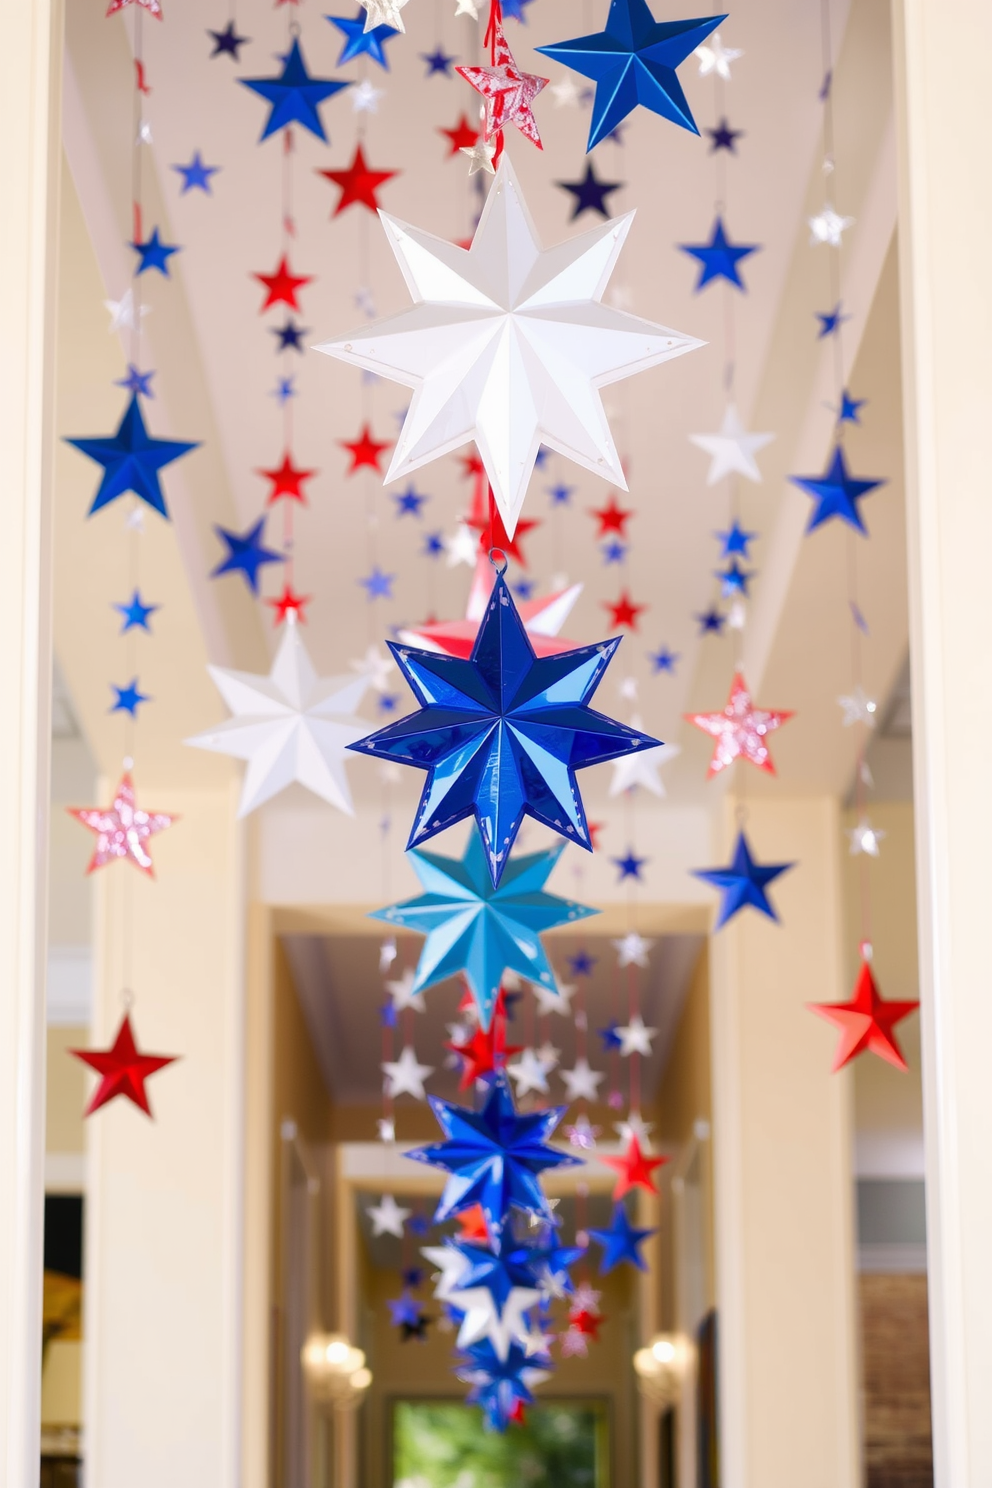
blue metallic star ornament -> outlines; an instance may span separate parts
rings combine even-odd
[[[574,977],[587,977],[591,976],[598,958],[592,957],[585,949],[580,951],[566,958],[570,975]]]
[[[833,518],[838,518],[864,535],[868,534],[861,515],[859,503],[862,498],[886,482],[880,479],[858,480],[849,474],[843,447],[836,445],[828,468],[822,477],[789,477],[791,483],[813,498],[816,503],[805,530],[810,533]]]
[[[111,689],[115,695],[115,700],[108,712],[127,712],[132,718],[136,716],[138,707],[142,704],[152,700],[150,696],[142,694],[136,676],[132,682],[124,687],[120,687],[115,684],[111,684]]]
[[[135,272],[140,275],[153,269],[159,272],[166,278],[170,277],[168,262],[172,255],[182,250],[176,245],[169,245],[161,240],[157,225],[145,241],[135,240],[128,245],[138,254],[139,260]]]
[[[656,674],[663,672],[671,674],[675,673],[680,654],[671,651],[665,646],[661,646],[656,653],[649,653],[649,659]]]
[[[860,426],[860,409],[867,405],[868,400],[855,398],[844,388],[841,398],[841,403],[838,413],[838,424],[851,423]]]
[[[626,183],[601,180],[597,177],[591,160],[587,160],[584,178],[576,182],[556,181],[554,185],[571,194],[574,201],[570,221],[575,221],[583,212],[592,211],[607,219],[611,216],[607,198],[616,191],[624,188]]]
[[[722,635],[726,621],[725,617],[712,606],[708,611],[697,614],[695,618],[699,626],[699,635],[703,636],[712,633]]]
[[[158,473],[166,466],[198,447],[198,443],[153,438],[148,434],[142,415],[137,394],[133,394],[116,433],[112,436],[91,438],[67,438],[66,442],[103,467],[104,473],[89,512],[90,516],[130,491],[168,520],[168,513]]]
[[[479,834],[473,830],[461,861],[413,850],[408,856],[425,892],[419,896],[376,912],[372,918],[426,935],[414,979],[414,991],[420,991],[459,973],[464,973],[479,1012],[483,1029],[488,1029],[504,972],[511,970],[539,986],[554,989],[557,982],[539,937],[542,932],[587,918],[598,911],[547,892],[544,886],[565,848],[561,843],[545,852],[512,858],[498,887],[493,888]]]
[[[213,528],[216,534],[227,547],[228,553],[211,573],[212,578],[235,572],[241,572],[253,593],[258,594],[260,569],[265,565],[284,562],[284,555],[264,546],[265,517],[263,517],[243,535],[231,532],[217,525]]]
[[[295,379],[292,375],[287,377],[279,376],[276,387],[269,395],[273,397],[283,406],[290,400],[299,395],[295,386]]]
[[[367,600],[371,602],[379,598],[392,599],[392,590],[396,575],[388,574],[379,569],[378,565],[374,565],[370,574],[358,580],[359,585],[365,589]]]
[[[421,58],[427,65],[427,78],[437,75],[451,78],[453,64],[458,60],[456,56],[446,54],[439,44],[432,53],[420,54]]]
[[[546,1145],[567,1107],[554,1107],[526,1115],[517,1115],[505,1072],[500,1072],[494,1079],[481,1110],[476,1112],[433,1096],[427,1098],[446,1140],[407,1152],[404,1156],[450,1173],[434,1218],[438,1224],[478,1203],[482,1209],[490,1235],[498,1242],[512,1207],[536,1214],[553,1223],[553,1214],[539,1181],[539,1174],[548,1169],[582,1164],[579,1159]]]
[[[622,1046],[622,1041],[617,1031],[618,1024],[612,1023],[597,1030],[597,1034],[600,1039],[603,1052],[608,1053],[620,1050]]]
[[[842,306],[839,301],[833,311],[826,313],[816,312],[816,317],[820,322],[820,328],[818,332],[818,339],[824,339],[838,334],[841,326],[852,317],[842,313]]]
[[[302,354],[305,350],[303,341],[310,333],[309,328],[301,327],[288,318],[283,326],[270,328],[272,332],[277,338],[278,343],[277,352],[294,350]]]
[[[188,165],[175,164],[171,168],[184,178],[180,194],[184,194],[193,189],[199,189],[208,195],[212,195],[211,177],[220,171],[220,167],[209,167],[203,162],[201,154],[197,149]]]
[[[721,544],[721,558],[728,559],[738,556],[745,560],[750,561],[749,545],[757,539],[758,534],[746,531],[740,527],[738,521],[734,519],[729,529],[715,534]]]
[[[717,216],[714,222],[710,242],[705,244],[679,244],[680,250],[699,261],[700,270],[695,289],[697,293],[711,282],[721,278],[746,293],[746,286],[738,271],[738,263],[760,249],[760,245],[733,244],[727,236],[721,216]]]
[[[631,1225],[624,1203],[620,1201],[615,1204],[610,1227],[605,1229],[590,1228],[589,1235],[603,1250],[600,1266],[600,1273],[606,1275],[622,1262],[629,1262],[644,1272],[648,1266],[638,1248],[656,1231],[652,1229],[639,1229]]]
[[[525,1259],[519,1257],[527,1252],[511,1251],[507,1243],[501,1242],[494,1249],[455,1240],[453,1247],[468,1263],[458,1278],[457,1290],[461,1292],[476,1288],[485,1288],[491,1295],[498,1309],[502,1309],[513,1288],[534,1288],[535,1276]]]
[[[436,559],[442,556],[446,551],[443,533],[438,532],[425,535],[424,541],[423,556]]]
[[[161,607],[155,604],[146,605],[141,601],[139,591],[135,588],[131,602],[124,604],[116,603],[112,606],[124,618],[121,633],[126,633],[134,628],[140,628],[150,633],[149,617]]]
[[[645,858],[639,858],[632,848],[628,848],[626,854],[620,858],[613,857],[611,861],[617,869],[619,874],[618,883],[629,879],[643,883],[642,870],[649,860]]]
[[[397,505],[396,516],[401,517],[408,515],[419,517],[423,506],[430,498],[417,492],[412,482],[405,492],[394,494],[393,498]]]
[[[721,891],[722,899],[715,929],[719,929],[744,908],[750,906],[777,922],[778,917],[766,893],[768,886],[796,864],[759,865],[752,857],[745,833],[740,830],[732,861],[727,867],[707,870],[693,870],[693,875]]]
[[[390,1312],[392,1326],[399,1327],[404,1325],[415,1326],[420,1318],[420,1305],[418,1301],[404,1290],[400,1297],[395,1299],[387,1299],[387,1306]]]
[[[561,484],[546,489],[549,496],[550,496],[553,506],[570,505],[571,498],[574,493],[576,488]]]
[[[754,576],[754,571],[747,571],[742,568],[735,558],[728,565],[727,569],[715,571],[713,575],[720,580],[722,597],[726,599],[739,596],[747,597],[749,593],[749,583]]]
[[[155,371],[142,372],[133,364],[129,363],[125,377],[115,381],[114,385],[120,387],[133,394],[151,399],[155,396],[151,388],[151,380],[155,375]]]
[[[656,740],[587,706],[621,640],[617,639],[538,659],[502,574],[498,574],[469,659],[456,658],[389,643],[389,649],[414,692],[421,710],[348,747],[426,770],[428,776],[407,845],[413,847],[460,821],[473,816],[478,824],[494,885],[498,884],[525,814],[591,851],[590,835],[576,779],[576,770],[660,745]]]
[[[531,1387],[545,1378],[551,1367],[551,1358],[545,1353],[529,1354],[519,1343],[511,1342],[505,1359],[501,1359],[490,1338],[485,1338],[464,1351],[464,1367],[458,1370],[458,1378],[471,1386],[466,1402],[481,1407],[487,1429],[503,1433],[518,1416],[520,1407],[532,1404],[534,1399]]]
[[[367,56],[385,70],[390,71],[384,45],[386,41],[400,34],[398,30],[388,25],[376,25],[366,32],[365,24],[367,16],[363,9],[355,19],[328,15],[326,19],[342,33],[346,39],[337,63],[339,67],[362,56]]]
[[[606,26],[602,32],[536,49],[540,52],[597,83],[587,152],[611,133],[639,104],[693,133],[699,132],[675,71],[726,17],[720,16],[686,21],[656,22],[645,0],[611,0]]]
[[[285,127],[297,123],[323,141],[328,140],[318,110],[320,105],[350,84],[344,80],[316,78],[309,75],[298,38],[294,38],[289,51],[283,58],[283,70],[276,78],[238,79],[242,84],[261,97],[270,105],[270,111],[261,136],[264,140]]]
[[[212,59],[224,54],[230,55],[235,62],[240,62],[240,48],[244,45],[250,43],[250,38],[238,34],[234,22],[230,20],[223,31],[208,30],[207,34],[211,37],[214,43],[214,48],[210,55]]]
[[[503,19],[513,19],[524,24],[527,24],[525,7],[533,3],[533,0],[502,0],[502,11]]]
[[[577,1246],[565,1246],[560,1243],[558,1232],[554,1225],[545,1225],[535,1241],[521,1246],[511,1252],[509,1261],[527,1270],[530,1280],[521,1285],[537,1285],[544,1291],[553,1295],[570,1294],[575,1288],[569,1269],[584,1257],[585,1251]]]

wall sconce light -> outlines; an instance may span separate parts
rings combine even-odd
[[[352,1346],[344,1334],[312,1335],[302,1350],[302,1361],[305,1372],[316,1394],[339,1408],[347,1408],[358,1404],[372,1383],[372,1375],[366,1364],[364,1351]]]
[[[689,1362],[689,1351],[691,1346],[685,1338],[676,1334],[660,1334],[655,1336],[647,1346],[638,1350],[634,1355],[633,1361],[639,1388],[646,1398],[663,1407],[673,1405],[678,1399]]]

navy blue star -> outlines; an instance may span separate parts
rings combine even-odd
[[[749,584],[754,575],[753,571],[744,571],[735,558],[728,565],[727,570],[717,570],[714,575],[721,581],[721,592],[724,599],[739,595],[747,598],[749,591]]]
[[[649,860],[645,858],[638,858],[632,848],[628,848],[626,854],[620,858],[615,857],[610,860],[618,870],[619,877],[618,881],[622,882],[627,879],[632,879],[639,882],[643,881],[641,870]]]
[[[414,1214],[407,1222],[407,1227],[410,1232],[418,1237],[422,1237],[427,1235],[431,1227],[430,1223],[424,1215],[420,1214]]]
[[[712,607],[707,611],[694,616],[700,627],[699,632],[700,636],[712,633],[722,635],[726,621],[724,616]]]
[[[716,535],[722,546],[721,558],[727,559],[737,555],[746,560],[750,560],[749,546],[752,541],[756,540],[758,534],[746,531],[740,527],[739,523],[735,517],[729,530],[718,532]]]
[[[591,160],[587,160],[584,179],[575,182],[557,181],[555,185],[571,194],[574,199],[570,221],[573,221],[586,211],[594,211],[608,220],[610,213],[606,198],[616,191],[623,188],[625,183],[612,182],[601,180],[597,177]]]
[[[816,503],[807,526],[807,534],[829,520],[836,517],[867,536],[867,530],[862,519],[858,503],[862,498],[881,485],[885,484],[885,480],[858,480],[850,476],[842,446],[836,445],[830,465],[822,477],[789,477],[790,481],[814,499]]]
[[[759,865],[753,860],[745,834],[740,830],[732,861],[727,867],[707,870],[693,870],[693,875],[721,891],[722,899],[715,929],[719,929],[745,907],[751,906],[777,922],[778,917],[766,893],[766,889],[775,879],[795,866],[791,863],[768,865]]]
[[[860,426],[860,409],[867,405],[868,400],[853,398],[845,388],[841,397],[841,404],[838,414],[838,424],[849,422]]]
[[[181,194],[185,194],[192,189],[201,189],[205,194],[212,195],[211,182],[212,175],[218,173],[220,167],[209,167],[203,162],[201,154],[197,149],[188,165],[175,164],[171,168],[183,176]]]
[[[551,498],[553,505],[569,505],[571,497],[576,489],[562,484],[557,485],[547,489],[547,493]]]
[[[274,397],[283,405],[289,400],[298,396],[293,376],[277,378],[277,387],[269,394]]]
[[[744,131],[732,129],[724,116],[715,127],[706,128],[705,132],[711,139],[710,155],[724,149],[736,156],[736,140],[744,136]]]
[[[150,633],[149,617],[162,606],[153,604],[149,605],[143,604],[140,598],[139,591],[135,589],[131,601],[126,604],[115,603],[113,607],[123,617],[122,634],[134,628],[141,628]]]
[[[426,534],[424,541],[423,556],[435,559],[443,555],[446,550],[442,532]]]
[[[318,110],[320,104],[351,84],[346,81],[310,77],[298,39],[294,38],[290,50],[283,58],[283,71],[278,77],[261,79],[238,79],[242,84],[263,98],[270,106],[270,112],[261,136],[261,141],[295,122],[326,143],[327,138]]]
[[[113,713],[119,711],[128,713],[131,717],[135,717],[139,705],[151,701],[150,697],[141,693],[138,684],[138,679],[134,678],[126,687],[120,687],[111,683],[111,688],[115,695],[115,700],[109,711]]]
[[[379,598],[392,599],[392,587],[395,582],[395,575],[387,574],[380,570],[378,565],[374,565],[369,575],[358,580],[359,584],[366,590],[367,600],[372,601]]]
[[[422,710],[348,747],[395,760],[429,772],[407,846],[413,847],[467,817],[477,819],[494,885],[498,883],[525,814],[592,851],[575,771],[637,751],[658,747],[658,741],[589,708],[589,702],[620,643],[618,639],[538,659],[503,576],[498,575],[470,657],[466,660],[388,643]]]
[[[624,544],[615,539],[602,545],[601,551],[604,564],[609,565],[625,562],[628,550]]]
[[[384,46],[385,42],[399,34],[397,29],[384,24],[365,30],[366,13],[363,9],[355,19],[333,16],[325,18],[347,38],[336,65],[341,66],[366,54],[386,71],[390,69]]]
[[[114,385],[122,388],[133,394],[153,399],[154,395],[151,389],[151,379],[155,376],[155,371],[142,372],[133,364],[129,363],[126,376],[120,380],[116,380]]]
[[[445,77],[450,77],[453,64],[457,61],[457,57],[445,54],[442,47],[438,45],[433,53],[420,54],[421,58],[427,65],[428,70],[426,76],[430,77],[439,74]]]
[[[250,38],[237,34],[233,20],[229,22],[225,29],[220,32],[208,29],[207,34],[214,40],[214,48],[211,54],[211,59],[223,54],[230,55],[235,62],[240,62],[240,48],[244,45],[250,43]]]
[[[277,352],[294,350],[302,354],[304,351],[303,338],[310,334],[309,328],[297,325],[288,316],[283,326],[270,328],[273,334],[277,337],[278,343]]]
[[[674,674],[677,664],[680,659],[680,654],[671,652],[666,646],[662,645],[656,653],[649,653],[649,659],[652,663],[655,673],[664,672]]]
[[[176,246],[162,242],[157,225],[149,238],[144,241],[132,241],[129,246],[140,256],[136,271],[139,275],[153,268],[166,277],[170,277],[168,262],[170,257],[181,250]]]
[[[378,707],[381,713],[390,715],[394,713],[399,705],[400,699],[396,696],[389,694],[380,694],[378,698]]]
[[[104,467],[104,473],[89,512],[93,514],[126,493],[131,492],[168,519],[168,514],[158,472],[167,465],[198,447],[198,443],[152,438],[147,432],[136,394],[133,394],[115,435],[102,438],[70,438],[65,441]]]
[[[404,1287],[414,1290],[418,1289],[422,1285],[424,1278],[424,1272],[422,1268],[414,1266],[404,1269],[401,1273],[401,1279]]]
[[[421,507],[431,498],[417,492],[412,482],[404,493],[395,494],[393,498],[397,505],[397,517],[408,515],[419,517],[421,513]]]
[[[228,551],[225,557],[211,573],[213,579],[228,573],[241,572],[253,593],[258,594],[260,568],[268,564],[285,562],[284,555],[264,547],[265,516],[243,535],[235,534],[215,524],[214,531],[227,547]]]
[[[695,134],[699,133],[675,70],[726,17],[660,23],[655,20],[645,0],[612,0],[605,31],[536,49],[597,83],[587,151],[601,141],[639,104]]]
[[[598,959],[593,957],[584,949],[566,958],[570,974],[574,977],[590,977]]]
[[[656,1232],[652,1229],[641,1229],[631,1226],[623,1201],[615,1204],[610,1228],[604,1229],[589,1228],[589,1236],[604,1248],[599,1271],[606,1275],[623,1261],[631,1263],[643,1271],[647,1271],[647,1265],[640,1253],[639,1246],[651,1235]]]
[[[695,258],[701,266],[695,289],[697,293],[711,281],[723,279],[746,293],[746,287],[738,272],[737,264],[756,251],[760,251],[760,245],[734,245],[727,236],[721,216],[716,216],[709,243],[696,245],[682,244],[678,245],[682,251]]]
[[[816,317],[820,322],[820,328],[818,334],[818,339],[823,339],[838,333],[841,325],[850,319],[850,315],[842,314],[842,305],[839,301],[834,310],[828,313],[816,312]]]
[[[614,1022],[597,1030],[604,1052],[612,1052],[622,1048],[622,1041],[617,1031],[617,1026]]]

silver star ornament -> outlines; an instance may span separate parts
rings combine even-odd
[[[713,485],[729,474],[737,473],[754,482],[760,482],[762,477],[754,456],[776,437],[771,433],[748,433],[742,423],[735,405],[728,403],[720,430],[711,434],[690,434],[690,441],[712,457],[706,484]]]

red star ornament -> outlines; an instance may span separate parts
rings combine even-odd
[[[356,145],[354,157],[350,166],[343,170],[320,170],[315,172],[340,188],[341,196],[331,215],[335,217],[352,205],[362,205],[375,214],[379,208],[376,192],[386,183],[401,172],[395,170],[377,171],[370,169],[365,159],[361,142]]]
[[[540,520],[519,518],[513,539],[508,537],[502,517],[496,505],[490,487],[489,494],[489,510],[488,521],[472,515],[465,524],[480,532],[480,552],[487,557],[492,551],[500,551],[527,569],[526,557],[519,545],[520,541],[528,532],[541,525]]]
[[[286,582],[281,595],[277,598],[266,599],[265,603],[275,611],[275,618],[274,622],[277,626],[285,622],[290,616],[302,623],[306,623],[305,607],[312,601],[312,596],[303,596],[297,595],[290,584]]]
[[[476,1242],[489,1243],[489,1233],[485,1218],[484,1212],[479,1204],[475,1204],[455,1216],[460,1229],[458,1240],[464,1242]]]
[[[88,1117],[117,1097],[124,1096],[148,1116],[152,1115],[144,1083],[153,1075],[176,1060],[178,1056],[143,1054],[137,1048],[133,1034],[129,1014],[125,1013],[111,1048],[104,1051],[70,1049],[69,1053],[95,1071],[100,1077],[100,1082],[84,1113]]]
[[[464,479],[474,478],[484,474],[486,468],[477,452],[469,455],[459,455],[459,461],[463,467],[462,473]]]
[[[625,627],[635,631],[639,630],[637,622],[639,614],[647,610],[650,606],[634,604],[631,600],[628,592],[625,588],[616,602],[604,602],[604,606],[610,613],[611,618],[610,623],[613,627]]]
[[[652,1174],[668,1162],[668,1157],[652,1158],[643,1153],[636,1135],[631,1138],[624,1155],[618,1156],[605,1156],[602,1160],[616,1171],[618,1176],[613,1195],[614,1202],[621,1199],[634,1188],[639,1187],[650,1193],[657,1193]]]
[[[366,422],[357,440],[351,442],[338,441],[339,446],[349,452],[352,462],[346,474],[351,475],[363,468],[372,468],[379,476],[383,474],[380,461],[385,451],[391,448],[391,442],[376,442],[372,435],[370,427]]]
[[[314,469],[308,470],[295,467],[290,453],[286,451],[282,463],[277,469],[259,469],[255,472],[272,483],[266,499],[266,505],[272,505],[281,498],[288,498],[306,504],[306,497],[302,488],[304,483],[316,476],[319,472]]]
[[[116,859],[128,860],[148,875],[154,877],[153,863],[146,845],[152,836],[170,827],[178,818],[170,814],[148,812],[137,806],[132,776],[126,771],[117,787],[111,808],[70,808],[69,813],[97,835],[97,844],[87,870],[88,874]]]
[[[252,276],[266,288],[267,294],[260,313],[277,304],[284,304],[295,311],[300,311],[300,306],[297,299],[298,291],[313,281],[313,276],[298,276],[293,274],[286,254],[283,254],[275,270],[270,274],[253,273]]]
[[[865,1051],[873,1053],[903,1071],[908,1068],[893,1031],[895,1025],[919,1007],[918,1001],[883,1000],[879,994],[869,965],[866,960],[862,965],[854,995],[850,1002],[837,1004],[807,1004],[809,1010],[828,1020],[842,1031],[832,1069],[835,1073]]]
[[[448,1042],[444,1046],[457,1055],[463,1062],[459,1085],[460,1090],[467,1090],[480,1078],[505,1067],[507,1059],[522,1051],[522,1046],[507,1046],[505,1042],[505,1032],[502,1019],[494,1017],[488,1033],[476,1028],[471,1039],[463,1044]]]
[[[110,0],[106,14],[108,18],[120,11],[130,4],[135,3],[139,4],[153,16],[162,20],[162,8],[159,0]]]
[[[717,740],[706,778],[712,778],[740,757],[774,775],[775,769],[766,740],[768,735],[795,716],[792,711],[756,709],[741,671],[736,671],[727,704],[720,713],[684,715],[687,720]]]
[[[438,133],[446,137],[449,142],[449,149],[448,158],[455,156],[463,149],[472,149],[479,139],[479,131],[471,126],[464,112],[454,127],[450,129],[442,128],[438,129]]]
[[[500,7],[497,2],[493,9],[486,40],[491,46],[492,66],[458,66],[454,69],[483,97],[486,115],[484,133],[487,142],[500,135],[507,125],[513,124],[541,150],[543,146],[532,108],[533,101],[548,83],[548,79],[519,71],[504,35]]]
[[[632,509],[623,509],[618,505],[615,493],[611,492],[607,504],[602,508],[589,510],[589,514],[595,518],[599,525],[597,540],[600,540],[611,534],[615,534],[623,540],[627,540],[626,524],[635,514]]]
[[[575,1331],[598,1342],[598,1330],[608,1320],[605,1316],[585,1310],[581,1310],[569,1314],[569,1325]]]

